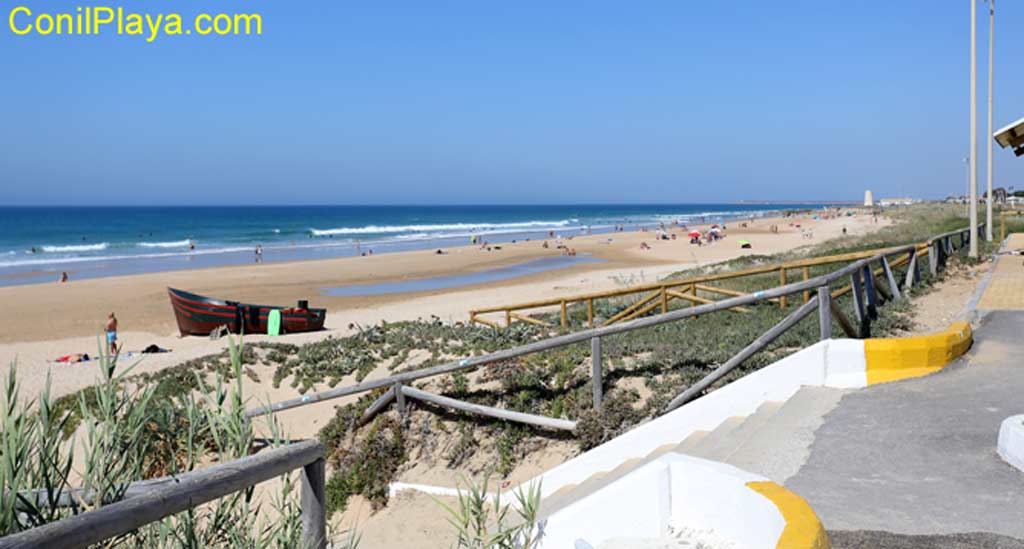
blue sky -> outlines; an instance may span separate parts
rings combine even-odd
[[[152,43],[128,36],[14,36],[5,23],[13,5],[48,11],[69,10],[88,3],[20,0],[4,3],[0,47],[0,204],[130,204],[712,202],[742,200],[859,199],[868,187],[878,196],[905,194],[935,198],[964,191],[968,132],[969,2],[795,1],[501,2],[177,1],[125,2],[125,8],[194,14],[201,9],[261,13],[265,34],[253,37],[161,37]],[[996,127],[1024,116],[1024,74],[1013,52],[1021,50],[1024,4],[1004,1],[998,5],[996,64]],[[979,186],[984,186],[987,8],[979,0]],[[1024,160],[997,148],[995,184],[1024,188]]]

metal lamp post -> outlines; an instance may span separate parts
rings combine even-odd
[[[977,85],[976,62],[976,23],[977,0],[970,0],[971,14],[970,18],[971,24],[970,43],[970,110],[970,145],[971,149],[970,154],[971,162],[970,171],[969,218],[971,233],[969,249],[969,257],[978,258],[977,217],[977,104],[976,89]]]
[[[993,137],[993,79],[994,67],[993,63],[994,39],[994,0],[987,0],[989,7],[989,49],[988,70],[988,132],[986,138],[988,152],[987,173],[986,228],[986,241],[992,241],[993,237]]]

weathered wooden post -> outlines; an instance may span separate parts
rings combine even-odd
[[[780,266],[779,273],[779,285],[784,287],[787,283],[787,278],[786,269],[784,266]],[[779,297],[779,303],[781,309],[785,309],[787,305],[787,297],[784,295]]]
[[[567,304],[565,300],[561,300],[561,324],[562,328],[567,328]]]
[[[602,365],[601,342],[600,337],[592,337],[591,342],[592,376],[592,385],[593,405],[595,410],[600,410],[603,397],[603,374]]]
[[[907,269],[904,286],[904,291],[909,291],[916,282],[918,273],[917,254],[917,249],[916,246],[910,249],[908,260]]]
[[[803,279],[806,282],[810,277],[809,266],[804,265],[802,269]],[[810,290],[805,290],[803,293],[804,303],[809,302],[810,298]]]
[[[897,300],[901,298],[901,296],[898,283],[897,283],[891,267],[886,257],[883,255],[881,259],[882,266],[893,300]]]
[[[934,241],[929,244],[929,266],[930,272],[932,276],[936,276],[938,272],[938,251],[939,247],[937,241]]]
[[[588,327],[593,329],[594,311],[593,298],[588,298],[587,302],[588,318]]]
[[[404,418],[406,411],[406,401],[404,392],[402,390],[402,383],[395,383],[393,387],[395,394],[396,405],[396,409],[400,416],[400,417]]]
[[[874,278],[870,263],[868,263],[862,268],[865,292],[867,297],[866,304],[867,317],[871,320],[877,319],[878,295],[876,291]]]
[[[823,341],[831,338],[831,295],[828,285],[818,287],[818,306],[819,318],[820,340]]]
[[[857,270],[850,274],[851,284],[851,292],[853,299],[853,303],[856,320],[860,323],[863,323],[865,317],[863,289],[860,279],[860,270]]]
[[[660,302],[662,314],[666,314],[668,311],[668,306],[667,291],[666,287],[662,286],[660,292]]]
[[[869,319],[865,309],[863,287],[861,279],[861,270],[857,269],[851,275],[851,287],[853,299],[853,303],[859,327],[859,336],[862,338],[866,337],[869,332]]]
[[[303,547],[310,548],[323,549],[327,547],[325,492],[325,460],[320,458],[303,467],[301,478],[301,514]]]

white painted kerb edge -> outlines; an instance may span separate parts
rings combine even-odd
[[[1002,422],[998,437],[997,450],[1001,458],[1013,466],[1024,472],[1024,414],[1009,417]]]
[[[770,500],[745,485],[749,482],[760,482],[768,479],[725,464],[671,452],[635,470],[598,491],[576,501],[547,518],[541,546],[549,548],[595,547],[611,539],[669,539],[672,532],[708,532],[731,547],[774,549],[787,523],[779,510]]]

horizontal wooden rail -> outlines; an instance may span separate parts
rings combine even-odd
[[[560,306],[563,302],[574,303],[603,298],[618,297],[644,292],[659,291],[663,288],[676,289],[680,286],[688,286],[694,283],[710,282],[777,272],[781,269],[790,269],[852,261],[871,257],[881,253],[888,253],[895,249],[901,249],[905,247],[892,247],[798,260],[790,261],[740,270],[658,282],[642,284],[620,289],[588,293],[559,298],[553,298],[509,305],[482,308],[471,311],[471,316],[476,317],[481,314],[556,306]]]
[[[655,316],[639,318],[621,323],[569,333],[515,347],[418,370],[410,371],[345,387],[336,388],[250,409],[246,413],[249,418],[390,386],[396,383],[407,384],[414,380],[471,369],[484,365],[587,341],[594,337],[603,337],[654,326],[764,301],[813,289],[845,278],[876,258],[872,257],[849,264],[833,272],[783,286],[682,309]],[[902,247],[889,249],[886,253],[906,253],[917,245],[910,245]]]
[[[704,378],[687,389],[671,401],[666,407],[666,411],[670,411],[690,401],[752,356],[763,349],[789,329],[814,311],[820,303],[816,295],[792,312],[770,330],[759,337],[737,354],[717,368]]]
[[[604,337],[659,325],[720,311],[771,300],[807,291],[817,291],[818,287],[827,286],[837,281],[847,279],[850,275],[888,255],[914,253],[918,255],[925,252],[919,250],[923,244],[911,244],[903,246],[887,248],[876,254],[846,265],[832,272],[782,286],[737,296],[710,303],[679,309],[655,316],[644,317],[606,326],[591,328],[557,336],[515,347],[422,369],[410,371],[345,387],[340,387],[250,409],[246,413],[247,417],[254,417],[343,397],[393,385],[397,383],[405,385],[415,380],[473,369],[481,366]],[[852,327],[839,310],[835,308],[833,313],[849,336]],[[942,237],[963,233],[964,229],[938,235]],[[691,280],[679,282],[681,286],[693,284]],[[773,266],[764,271],[769,272],[777,267]],[[830,307],[834,306],[834,300],[830,300]],[[561,304],[560,299],[553,304]]]
[[[533,425],[558,430],[575,431],[576,427],[575,421],[554,418],[502,409],[463,401],[431,393],[403,385],[400,390],[408,397],[448,408],[499,419]]]
[[[680,299],[703,304],[713,303],[716,301],[705,298],[683,293],[671,291],[667,291],[667,295]],[[741,307],[737,307],[731,310],[743,313],[749,313],[751,310]]]
[[[326,547],[326,529],[324,499],[324,446],[317,441],[311,440],[277,448],[174,478],[152,485],[142,493],[115,503],[28,530],[0,538],[0,549],[27,547],[85,548],[125,534],[166,517],[248,488],[299,468],[303,468],[301,501],[302,507],[303,543],[305,547]]]

